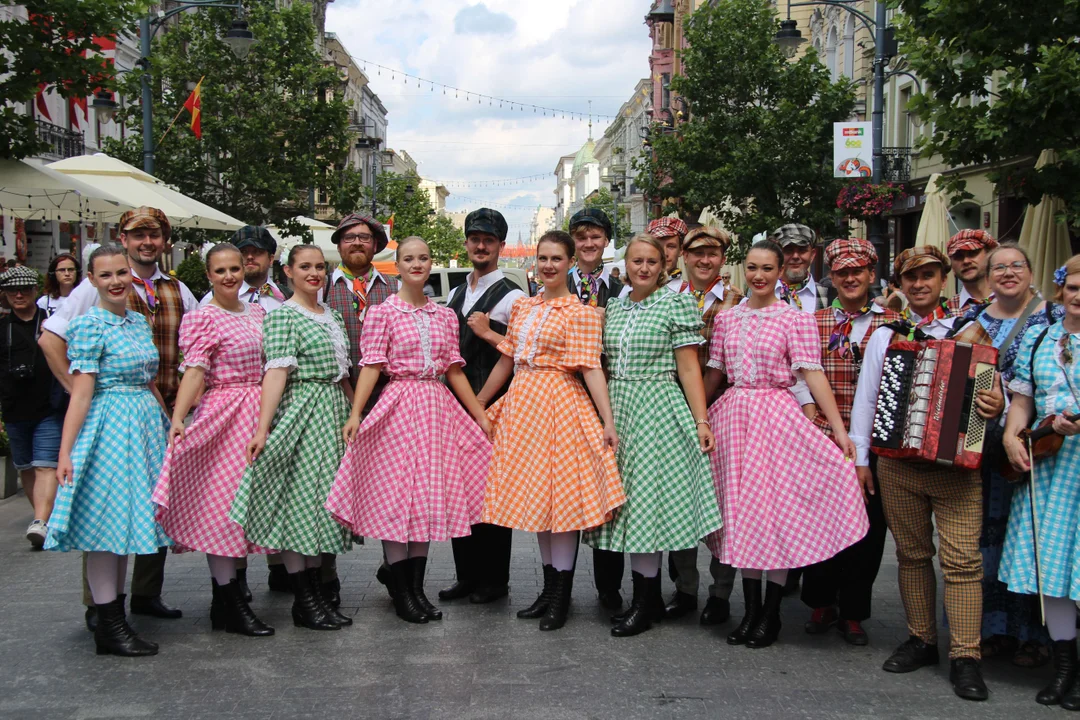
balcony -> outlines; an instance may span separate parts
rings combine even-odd
[[[58,160],[79,156],[85,154],[85,146],[84,135],[80,132],[66,129],[43,120],[37,119],[37,138],[49,146],[39,154],[43,159]]]
[[[888,182],[896,182],[900,183],[909,181],[911,176],[911,161],[919,152],[910,147],[892,147],[890,148],[882,148],[881,152],[882,172],[882,180]]]

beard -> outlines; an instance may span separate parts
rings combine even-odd
[[[793,271],[785,270],[784,276],[786,281],[790,284],[798,284],[806,281],[809,275],[809,269],[799,270]]]

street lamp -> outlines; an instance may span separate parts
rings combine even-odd
[[[781,47],[789,58],[793,55],[801,43],[805,41],[797,27],[797,22],[791,18],[791,7],[798,7],[826,5],[840,8],[855,16],[875,38],[875,52],[873,64],[874,87],[872,121],[873,184],[879,184],[883,179],[883,130],[885,69],[897,49],[893,28],[887,26],[886,3],[882,0],[875,2],[876,13],[873,18],[854,7],[856,0],[814,0],[795,2],[788,1],[787,19],[781,21],[780,28],[774,36],[774,42]],[[878,254],[878,277],[887,277],[889,254],[885,242],[885,220],[880,217],[872,217],[868,224],[869,239]]]
[[[118,112],[119,106],[110,93],[100,89],[95,95],[94,99],[90,105],[93,110],[98,121],[104,124],[112,121]]]
[[[176,3],[176,7],[152,16],[143,17],[140,21],[140,57],[138,64],[144,71],[141,79],[142,111],[143,168],[146,173],[153,175],[155,148],[154,148],[150,70],[151,41],[159,28],[170,18],[190,8],[225,8],[241,10],[243,6],[239,3],[223,2],[219,0],[184,0]],[[230,48],[236,58],[242,60],[246,57],[254,40],[254,36],[243,19],[236,19],[232,23],[223,40]],[[96,98],[94,104],[96,110],[99,104]]]

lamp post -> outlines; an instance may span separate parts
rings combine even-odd
[[[878,184],[882,181],[884,166],[882,150],[883,146],[884,92],[886,66],[898,50],[893,28],[887,25],[886,4],[883,0],[875,2],[875,18],[853,7],[858,0],[812,0],[793,3],[789,0],[786,20],[782,20],[774,40],[790,57],[805,40],[791,16],[791,7],[798,7],[826,5],[840,8],[854,15],[875,38],[875,52],[873,64],[873,79],[874,85],[872,123],[873,183]],[[873,217],[868,224],[869,239],[878,254],[878,278],[886,277],[889,264],[889,249],[886,245],[885,220],[880,217]]]
[[[137,63],[143,70],[141,85],[143,164],[144,171],[152,175],[154,171],[155,150],[153,133],[152,100],[150,77],[150,57],[152,49],[151,42],[158,29],[170,18],[190,8],[229,8],[239,10],[243,7],[238,3],[221,2],[220,0],[188,0],[167,11],[144,17],[140,21],[140,58]],[[232,23],[223,40],[228,45],[237,59],[244,60],[255,38],[243,19],[237,18]],[[95,111],[108,112],[108,106],[98,94],[93,103]],[[115,114],[115,102],[113,102],[113,114]]]

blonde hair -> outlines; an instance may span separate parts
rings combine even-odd
[[[643,233],[639,233],[631,238],[626,245],[626,252],[624,257],[628,257],[630,249],[633,245],[638,243],[647,244],[658,252],[662,266],[665,262],[665,256],[664,249],[659,240],[651,234]],[[662,267],[657,278],[657,287],[661,287],[668,282],[668,274],[666,268]]]
[[[1080,273],[1080,254],[1072,256],[1063,266],[1066,278],[1071,275]],[[1065,282],[1059,285],[1054,297],[1054,302],[1063,303],[1064,299],[1064,288]]]
[[[430,247],[422,237],[415,235],[409,236],[400,241],[395,252],[395,263],[401,258],[401,249],[407,244],[411,242],[418,241],[424,244],[428,249],[430,254]]]

